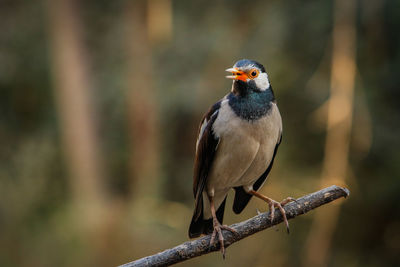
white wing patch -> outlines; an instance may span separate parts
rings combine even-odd
[[[205,118],[201,126],[200,130],[199,135],[196,142],[196,152],[197,154],[198,146],[198,145],[202,137],[206,127],[208,123],[208,120]]]
[[[197,154],[198,146],[198,145],[202,137],[207,126],[209,122],[207,119],[208,118],[205,118],[200,128],[200,130],[198,138],[196,142],[196,152]],[[214,115],[215,117],[215,114],[219,112],[219,110],[216,110],[210,117],[211,119]],[[218,148],[218,143],[217,146]]]

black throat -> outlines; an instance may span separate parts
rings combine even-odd
[[[259,119],[268,113],[271,108],[271,103],[275,102],[274,94],[271,85],[268,89],[261,91],[256,88],[255,84],[242,82],[243,81],[235,81],[233,85],[232,92],[228,96],[228,102],[230,106],[237,116],[238,116],[249,121],[253,121]]]

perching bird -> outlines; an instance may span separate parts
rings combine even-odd
[[[233,211],[238,214],[245,208],[253,195],[267,202],[271,211],[271,221],[274,216],[274,208],[278,207],[283,215],[287,228],[289,227],[284,210],[281,206],[295,199],[288,198],[280,203],[257,192],[265,182],[270,171],[279,145],[282,137],[282,119],[264,66],[252,60],[243,59],[235,63],[233,67],[225,70],[233,74],[227,77],[233,80],[231,92],[211,107],[201,121],[196,146],[193,189],[195,200],[195,208],[189,230],[189,237],[193,238],[205,234],[212,234],[210,245],[212,245],[217,234],[223,256],[225,255],[224,241],[222,233],[222,229],[237,233],[234,229],[222,224],[226,198],[229,191],[232,187],[235,191]]]

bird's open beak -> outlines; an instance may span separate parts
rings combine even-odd
[[[231,75],[226,76],[226,78],[231,79],[245,81],[249,78],[248,77],[246,73],[242,71],[237,68],[230,68],[226,69],[227,72],[231,72],[233,74]]]

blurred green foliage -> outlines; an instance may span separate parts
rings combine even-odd
[[[87,55],[93,88],[90,92],[95,105],[95,118],[98,123],[97,133],[106,171],[104,183],[112,211],[102,211],[111,219],[97,231],[79,225],[79,211],[72,202],[69,167],[65,159],[59,115],[54,98],[53,75],[49,49],[49,23],[47,1],[2,0],[0,4],[0,171],[0,266],[114,266],[154,253],[185,241],[192,210],[192,165],[198,122],[207,108],[230,90],[230,82],[224,78],[224,70],[242,58],[255,59],[265,65],[276,94],[284,123],[284,138],[273,170],[264,190],[277,200],[289,196],[297,197],[317,189],[323,156],[325,135],[324,127],[314,121],[312,115],[329,97],[333,1],[212,1],[172,1],[172,31],[169,39],[151,42],[150,48],[152,68],[149,73],[153,83],[158,127],[160,172],[157,181],[160,190],[156,198],[134,199],[131,180],[147,178],[131,176],[130,167],[130,134],[128,102],[130,91],[128,83],[129,54],[127,50],[127,28],[131,27],[125,16],[129,1],[76,1],[84,50]],[[343,203],[327,266],[400,266],[400,137],[400,74],[400,2],[387,0],[357,1],[357,67],[353,127],[350,151],[350,171],[346,181],[353,194]],[[230,247],[225,262],[218,253],[187,261],[180,266],[301,266],[306,237],[311,230],[312,214],[291,221],[292,232],[288,237],[280,227],[255,235]],[[255,215],[255,209],[266,210],[265,204],[253,200],[243,214],[235,216],[230,209],[232,199],[228,200],[225,222],[229,224]]]

